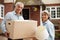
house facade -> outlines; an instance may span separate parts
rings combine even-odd
[[[3,17],[1,16],[0,17],[0,24],[1,22],[4,17],[4,15],[5,15],[7,14],[5,13],[12,11],[14,8],[15,3],[20,1],[24,3],[25,6],[22,12],[23,16],[25,20],[34,20],[38,21],[38,27],[40,24],[41,19],[40,21],[41,16],[40,18],[41,14],[40,12],[45,9],[49,11],[50,13],[50,19],[54,24],[55,27],[57,31],[60,31],[60,0],[0,0],[0,4],[2,5],[1,9],[3,6],[3,11],[5,11],[1,14],[0,12],[0,16],[1,15],[3,15]]]
[[[47,9],[50,13],[51,17],[50,15],[50,19],[54,24],[57,29],[59,29],[60,27],[60,0],[48,0],[50,1],[46,0],[1,0],[0,3],[2,6],[3,4],[3,13],[1,14],[0,15],[2,15],[4,16],[0,18],[0,22],[2,18],[3,19],[5,14],[8,12],[12,11],[14,8],[15,3],[21,1],[19,2],[23,2],[25,6],[22,12],[24,19],[29,20],[34,20],[38,21],[38,27],[40,24],[40,17],[41,13],[40,12],[45,9]],[[43,6],[41,5],[44,4]],[[2,8],[2,7],[1,6],[1,8]]]
[[[51,17],[50,15],[50,18],[52,21],[57,20],[59,22],[57,23],[56,21],[55,26],[60,26],[57,24],[60,24],[59,20],[60,18],[60,0],[48,0],[50,1],[46,0],[24,0],[26,1],[22,0],[1,0],[0,3],[0,4],[4,6],[4,14],[3,12],[4,15],[8,12],[13,10],[14,8],[15,3],[20,1],[24,3],[25,6],[22,12],[24,17],[24,19],[28,19],[37,20],[38,21],[38,25],[40,25],[40,11],[42,11],[44,6],[42,7],[41,3],[42,4],[46,5],[45,6],[45,10],[46,8],[50,13]],[[26,11],[28,12],[25,12]],[[53,21],[53,23],[54,23],[54,22]]]

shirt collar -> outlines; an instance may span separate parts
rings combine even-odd
[[[14,9],[13,14],[17,15],[16,14],[15,10]],[[18,15],[21,16],[23,14]]]
[[[13,10],[13,14],[16,14],[15,10],[14,12]]]
[[[43,25],[47,24],[49,20],[48,20],[44,22]]]

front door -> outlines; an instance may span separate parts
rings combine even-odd
[[[23,17],[25,20],[29,20],[29,9],[23,9],[22,11]]]

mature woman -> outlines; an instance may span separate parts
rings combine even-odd
[[[42,18],[43,26],[45,26],[48,32],[49,36],[47,40],[54,40],[55,36],[55,31],[53,23],[49,20],[50,15],[48,11],[47,10],[43,10],[45,11],[42,11]]]

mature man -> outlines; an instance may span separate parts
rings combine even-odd
[[[43,10],[45,11],[42,11],[42,20],[43,24],[46,28],[48,32],[49,36],[47,40],[54,40],[55,36],[55,31],[53,23],[49,20],[49,18],[50,16],[48,11],[47,10]]]
[[[21,2],[17,2],[15,5],[15,7],[13,11],[7,13],[3,21],[2,20],[1,28],[3,32],[3,34],[7,37],[9,37],[9,31],[8,33],[6,29],[6,25],[5,25],[7,20],[24,20],[21,14],[22,9],[24,8],[24,4]],[[22,40],[22,39],[21,38],[21,40]]]

